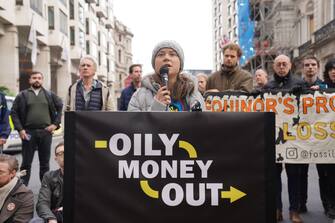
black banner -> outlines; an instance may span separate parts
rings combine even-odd
[[[181,112],[171,113],[166,112],[148,113],[110,112],[70,112],[65,114],[65,181],[64,217],[66,223],[101,222],[123,223],[142,222],[148,223],[227,222],[241,223],[246,221],[261,223],[275,222],[274,171],[274,135],[275,119],[273,113],[217,113],[203,112],[185,113]]]

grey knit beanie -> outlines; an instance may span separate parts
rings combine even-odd
[[[155,59],[158,52],[163,48],[170,48],[174,50],[177,54],[179,58],[180,62],[180,71],[182,71],[184,66],[184,55],[183,51],[181,47],[176,41],[170,40],[166,40],[157,44],[153,50],[152,55],[152,65],[155,70]]]

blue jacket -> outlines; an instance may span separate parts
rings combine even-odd
[[[127,111],[128,107],[128,105],[132,96],[136,90],[136,89],[133,84],[132,82],[131,85],[124,89],[123,90],[120,97],[120,103],[119,110],[122,111]]]
[[[7,107],[7,102],[5,96],[5,95],[0,92],[0,138],[2,138],[7,139],[10,133],[11,129],[10,130],[9,119],[9,111]]]

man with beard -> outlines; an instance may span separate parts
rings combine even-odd
[[[141,87],[142,73],[142,65],[138,64],[132,64],[129,68],[129,76],[130,76],[132,80],[131,84],[122,91],[120,99],[120,103],[119,110],[122,111],[127,111],[129,102],[132,96],[136,90],[140,87]]]
[[[223,47],[223,63],[221,67],[221,70],[214,73],[209,77],[206,88],[209,91],[219,91],[234,90],[247,92],[251,92],[253,88],[253,81],[252,77],[250,73],[240,68],[238,64],[239,59],[242,55],[242,50],[237,44],[233,43],[229,43]]]
[[[61,121],[62,107],[62,103],[61,99],[51,92],[42,87],[43,81],[43,74],[40,72],[32,72],[29,79],[30,88],[22,91],[17,95],[13,103],[11,112],[12,118],[15,128],[19,133],[22,141],[22,161],[21,170],[27,170],[27,175],[22,177],[24,184],[28,185],[30,176],[31,164],[33,160],[35,149],[37,149],[39,158],[40,168],[40,179],[41,181],[45,172],[49,171],[49,165],[52,136],[53,131],[57,129]]]
[[[18,168],[18,163],[17,159],[13,156],[5,154],[0,154],[0,223],[26,223],[33,217],[34,209],[34,197],[32,191],[27,188],[21,181],[17,174]]]

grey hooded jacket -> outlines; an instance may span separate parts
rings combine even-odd
[[[157,93],[158,89],[161,88],[159,84],[153,81],[152,75],[149,75],[143,78],[141,87],[134,93],[129,103],[128,107],[128,111],[166,111],[166,106],[155,99],[154,97]],[[196,87],[195,87],[193,93],[187,95],[186,100],[187,103],[191,108],[195,103],[200,102],[202,108],[204,108],[204,100],[202,96]],[[194,78],[189,77],[188,74],[182,74],[188,76],[189,80],[194,82]],[[194,87],[197,86],[197,83],[194,83]]]

